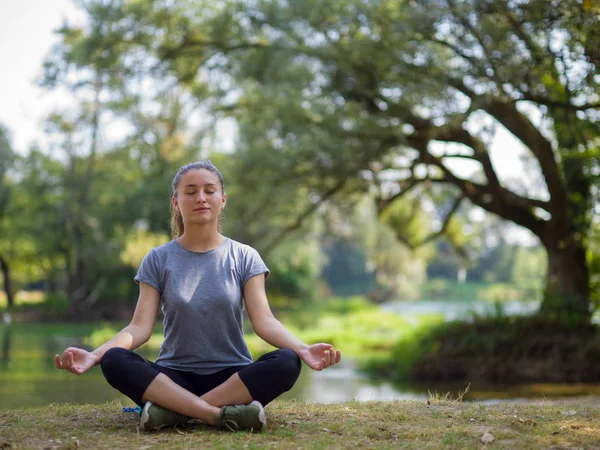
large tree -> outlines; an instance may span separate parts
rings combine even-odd
[[[103,35],[81,35],[92,50],[117,48],[130,58],[119,59],[132,71],[141,54],[158,70],[175,74],[180,84],[214,107],[212,112],[237,118],[239,175],[247,186],[277,186],[276,190],[257,190],[255,208],[248,208],[247,224],[271,202],[290,210],[281,230],[294,229],[325,200],[337,194],[370,189],[378,195],[382,214],[401,197],[440,183],[454,188],[455,196],[441,229],[464,200],[532,231],[548,253],[547,286],[542,312],[549,316],[571,315],[584,321],[590,318],[589,270],[586,255],[594,197],[591,176],[598,168],[599,79],[596,73],[599,60],[598,6],[586,1],[436,0],[424,2],[396,0],[341,0],[286,2],[273,0],[198,2],[84,2],[112,9],[102,20]],[[507,183],[500,178],[490,157],[491,133],[481,123],[504,127],[524,146],[542,184],[541,191]],[[480,171],[467,179],[454,170],[449,161],[459,158],[478,164]]]
[[[250,148],[260,139],[270,161],[286,161],[293,158],[329,192],[349,177],[368,178],[381,186],[381,209],[422,183],[443,183],[455,187],[457,204],[463,198],[487,211],[528,229],[540,239],[548,254],[548,278],[542,312],[551,316],[572,315],[587,321],[590,315],[588,264],[586,254],[593,200],[590,175],[598,161],[599,78],[596,74],[598,64],[598,11],[590,2],[566,1],[523,2],[519,1],[332,1],[291,2],[264,1],[228,3],[207,13],[201,1],[178,10],[157,7],[156,14],[184,14],[191,19],[163,29],[165,38],[154,44],[161,57],[185,81],[211,70],[220,72],[218,88],[230,90],[220,102],[237,113]],[[539,168],[545,189],[538,194],[502,183],[490,158],[490,139],[475,128],[476,118],[502,126],[522,143]],[[447,164],[454,157],[479,163],[481,174],[465,180]],[[298,168],[281,171],[281,183],[300,174]],[[459,144],[453,147],[439,147],[439,143]]]

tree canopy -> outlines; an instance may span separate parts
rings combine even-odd
[[[588,1],[438,0],[423,2],[396,0],[339,0],[288,2],[274,0],[157,2],[109,0],[80,0],[89,22],[79,27],[66,24],[58,31],[60,40],[46,61],[43,84],[48,87],[67,86],[80,102],[79,112],[56,112],[47,123],[57,134],[62,163],[32,151],[27,175],[45,187],[47,218],[60,224],[59,238],[46,240],[53,250],[44,270],[64,263],[74,304],[84,307],[94,301],[94,292],[111,284],[110,271],[101,273],[90,254],[115,259],[114,266],[139,259],[139,250],[123,242],[156,242],[169,231],[163,215],[170,195],[164,191],[177,168],[188,160],[211,157],[233,183],[228,186],[227,233],[272,255],[282,273],[295,266],[302,275],[289,285],[301,293],[315,272],[306,263],[319,260],[309,245],[293,261],[276,249],[286,240],[302,244],[304,235],[315,234],[315,213],[322,217],[359,207],[344,219],[353,226],[369,228],[359,253],[352,253],[375,266],[384,286],[399,284],[392,272],[402,269],[406,248],[416,248],[444,234],[458,247],[466,246],[467,208],[477,207],[531,231],[547,252],[547,280],[542,312],[550,316],[572,315],[586,321],[591,315],[590,276],[595,211],[598,203],[600,77],[596,74],[600,58],[599,7]],[[518,183],[501,178],[490,156],[495,134],[502,127],[526,152],[529,181]],[[456,169],[455,161],[470,161],[478,170],[467,178]],[[216,130],[226,124],[230,149],[220,149]],[[121,124],[120,137],[109,140],[109,123]],[[367,219],[374,214],[380,219],[376,225]]]
[[[566,313],[589,318],[589,272],[586,258],[594,196],[592,175],[598,171],[598,110],[599,104],[598,51],[598,5],[573,0],[529,2],[515,1],[332,1],[321,2],[231,1],[217,4],[199,1],[176,4],[155,2],[151,8],[118,5],[122,17],[110,24],[118,29],[133,21],[141,42],[153,41],[141,46],[182,83],[212,102],[216,114],[229,114],[239,122],[239,166],[247,178],[266,179],[285,193],[300,179],[316,197],[298,213],[290,216],[291,223],[332,195],[368,189],[377,192],[381,212],[407,193],[438,183],[452,187],[456,204],[464,200],[532,231],[548,252],[548,280],[543,310],[550,315]],[[490,130],[494,126],[502,126],[524,145],[543,183],[541,193],[507,185],[500,180],[490,157]],[[480,173],[465,180],[449,166],[452,159],[471,160],[480,166]]]

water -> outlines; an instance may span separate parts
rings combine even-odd
[[[90,404],[100,404],[119,399],[124,406],[133,406],[132,401],[109,386],[104,379],[98,365],[80,377],[55,368],[53,359],[55,354],[60,353],[68,346],[83,347],[82,338],[89,335],[94,328],[102,328],[102,324],[97,326],[70,324],[13,324],[0,327],[0,409],[11,409],[29,406],[41,406],[53,403]],[[292,390],[284,394],[283,398],[303,402],[336,402],[354,399],[361,400],[387,400],[405,398],[420,398],[424,394],[409,394],[400,392],[389,383],[376,383],[357,373],[352,362],[344,359],[340,364],[321,372],[315,372],[304,366],[299,380]],[[152,361],[156,356],[156,351],[143,351],[139,352]]]
[[[490,302],[482,301],[442,300],[421,300],[417,301],[401,301],[389,302],[382,305],[382,308],[393,313],[414,317],[425,314],[434,314],[439,313],[443,314],[446,321],[461,319],[467,319],[473,315],[483,316],[496,314],[501,311],[503,314],[511,316],[522,315],[530,315],[536,312],[539,308],[539,301],[522,302],[518,301],[509,301],[496,304]]]
[[[82,346],[82,338],[89,335],[94,328],[102,328],[101,324],[95,326],[80,324],[13,324],[0,326],[0,409],[11,409],[32,406],[44,406],[52,403],[89,404],[100,404],[119,399],[124,406],[134,406],[130,400],[109,386],[105,381],[98,366],[80,377],[54,368],[53,356],[69,346]],[[357,372],[353,362],[346,357],[341,363],[321,372],[315,372],[304,366],[299,380],[292,390],[284,394],[282,398],[302,402],[315,402],[328,403],[352,400],[425,400],[430,394],[452,392],[455,397],[466,388],[466,384],[421,384],[415,383],[396,385],[386,382],[375,382]],[[471,385],[463,399],[490,402],[538,398],[543,399],[560,396],[600,395],[600,385],[550,385],[538,384],[523,386],[507,386]],[[415,311],[416,305],[397,306],[395,310]],[[153,359],[156,355],[155,351],[141,352],[146,358]],[[429,313],[434,308],[429,304],[422,307]],[[111,324],[114,329],[119,327]]]

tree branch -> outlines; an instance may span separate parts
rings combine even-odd
[[[411,177],[410,179],[399,182],[398,185],[403,184],[406,186],[397,193],[391,197],[386,199],[378,198],[376,201],[378,215],[383,214],[386,209],[395,201],[403,197],[415,187],[419,184],[425,180],[423,179],[416,179]]]
[[[484,41],[484,38],[478,30],[470,23],[468,18],[461,14],[458,14],[455,1],[453,0],[449,0],[448,3],[453,14],[466,29],[475,37],[485,56],[485,60],[489,65],[492,70],[492,76],[485,74],[494,81],[499,91],[503,93],[503,83],[500,74],[500,70],[496,63],[496,61],[491,54]]]
[[[460,143],[473,149],[475,154],[470,158],[479,162],[482,166],[490,187],[494,189],[498,189],[500,185],[499,179],[491,161],[487,148],[483,142],[463,128],[461,123],[461,126],[447,127],[439,127],[434,134],[434,139],[442,141]]]
[[[575,105],[569,101],[563,101],[551,100],[545,97],[537,95],[526,93],[522,93],[522,100],[530,101],[536,103],[543,105],[560,109],[564,109],[568,111],[583,111],[591,109],[600,109],[600,102],[585,103],[581,105]]]
[[[462,195],[456,198],[441,227],[437,232],[431,234],[425,238],[421,241],[420,245],[424,245],[436,239],[446,232],[450,222],[453,217],[459,209],[462,202],[466,196]]]
[[[491,99],[487,104],[485,110],[495,118],[526,146],[535,156],[539,163],[551,197],[550,206],[552,214],[563,214],[566,209],[566,194],[560,173],[560,170],[553,151],[551,144],[531,122],[525,115],[518,111],[514,102],[503,101],[496,99]]]
[[[444,220],[441,227],[438,231],[434,232],[417,242],[412,242],[400,233],[396,233],[397,239],[403,243],[412,250],[414,250],[440,237],[446,232],[451,220],[454,216],[460,207],[461,202],[466,198],[463,194],[455,199],[450,210]]]
[[[543,203],[529,199],[525,199],[512,192],[500,187],[496,190],[490,189],[490,185],[482,185],[458,177],[445,165],[441,159],[428,152],[429,138],[417,136],[412,141],[412,145],[420,154],[420,158],[423,162],[437,167],[442,171],[444,180],[460,189],[464,196],[474,204],[485,210],[512,221],[530,230],[539,237],[542,233],[546,223],[534,215],[532,209],[540,203],[543,208]]]
[[[265,257],[269,253],[287,236],[301,227],[305,220],[315,212],[321,204],[330,198],[342,189],[348,179],[347,177],[342,177],[334,186],[321,195],[318,201],[313,203],[305,209],[305,211],[296,218],[295,222],[282,230],[269,242],[265,246],[261,248],[261,254]]]

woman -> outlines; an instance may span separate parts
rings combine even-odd
[[[322,370],[340,361],[341,354],[328,344],[306,345],[289,332],[272,314],[265,294],[265,279],[270,272],[254,249],[223,236],[219,231],[219,217],[226,204],[223,176],[209,160],[182,166],[174,178],[171,206],[172,241],[149,252],[144,259],[135,278],[140,287],[138,302],[131,323],[109,341],[91,352],[71,347],[55,357],[56,367],[80,375],[99,363],[108,382],[143,408],[140,424],[147,430],[185,424],[191,417],[230,430],[261,430],[266,424],[263,406],[291,388],[299,376],[302,360],[313,370]],[[262,356],[254,363],[243,339],[242,316],[244,304],[256,333],[267,342],[280,349]],[[158,306],[162,307],[165,338],[158,358],[153,364],[132,351],[149,340],[158,314]]]

